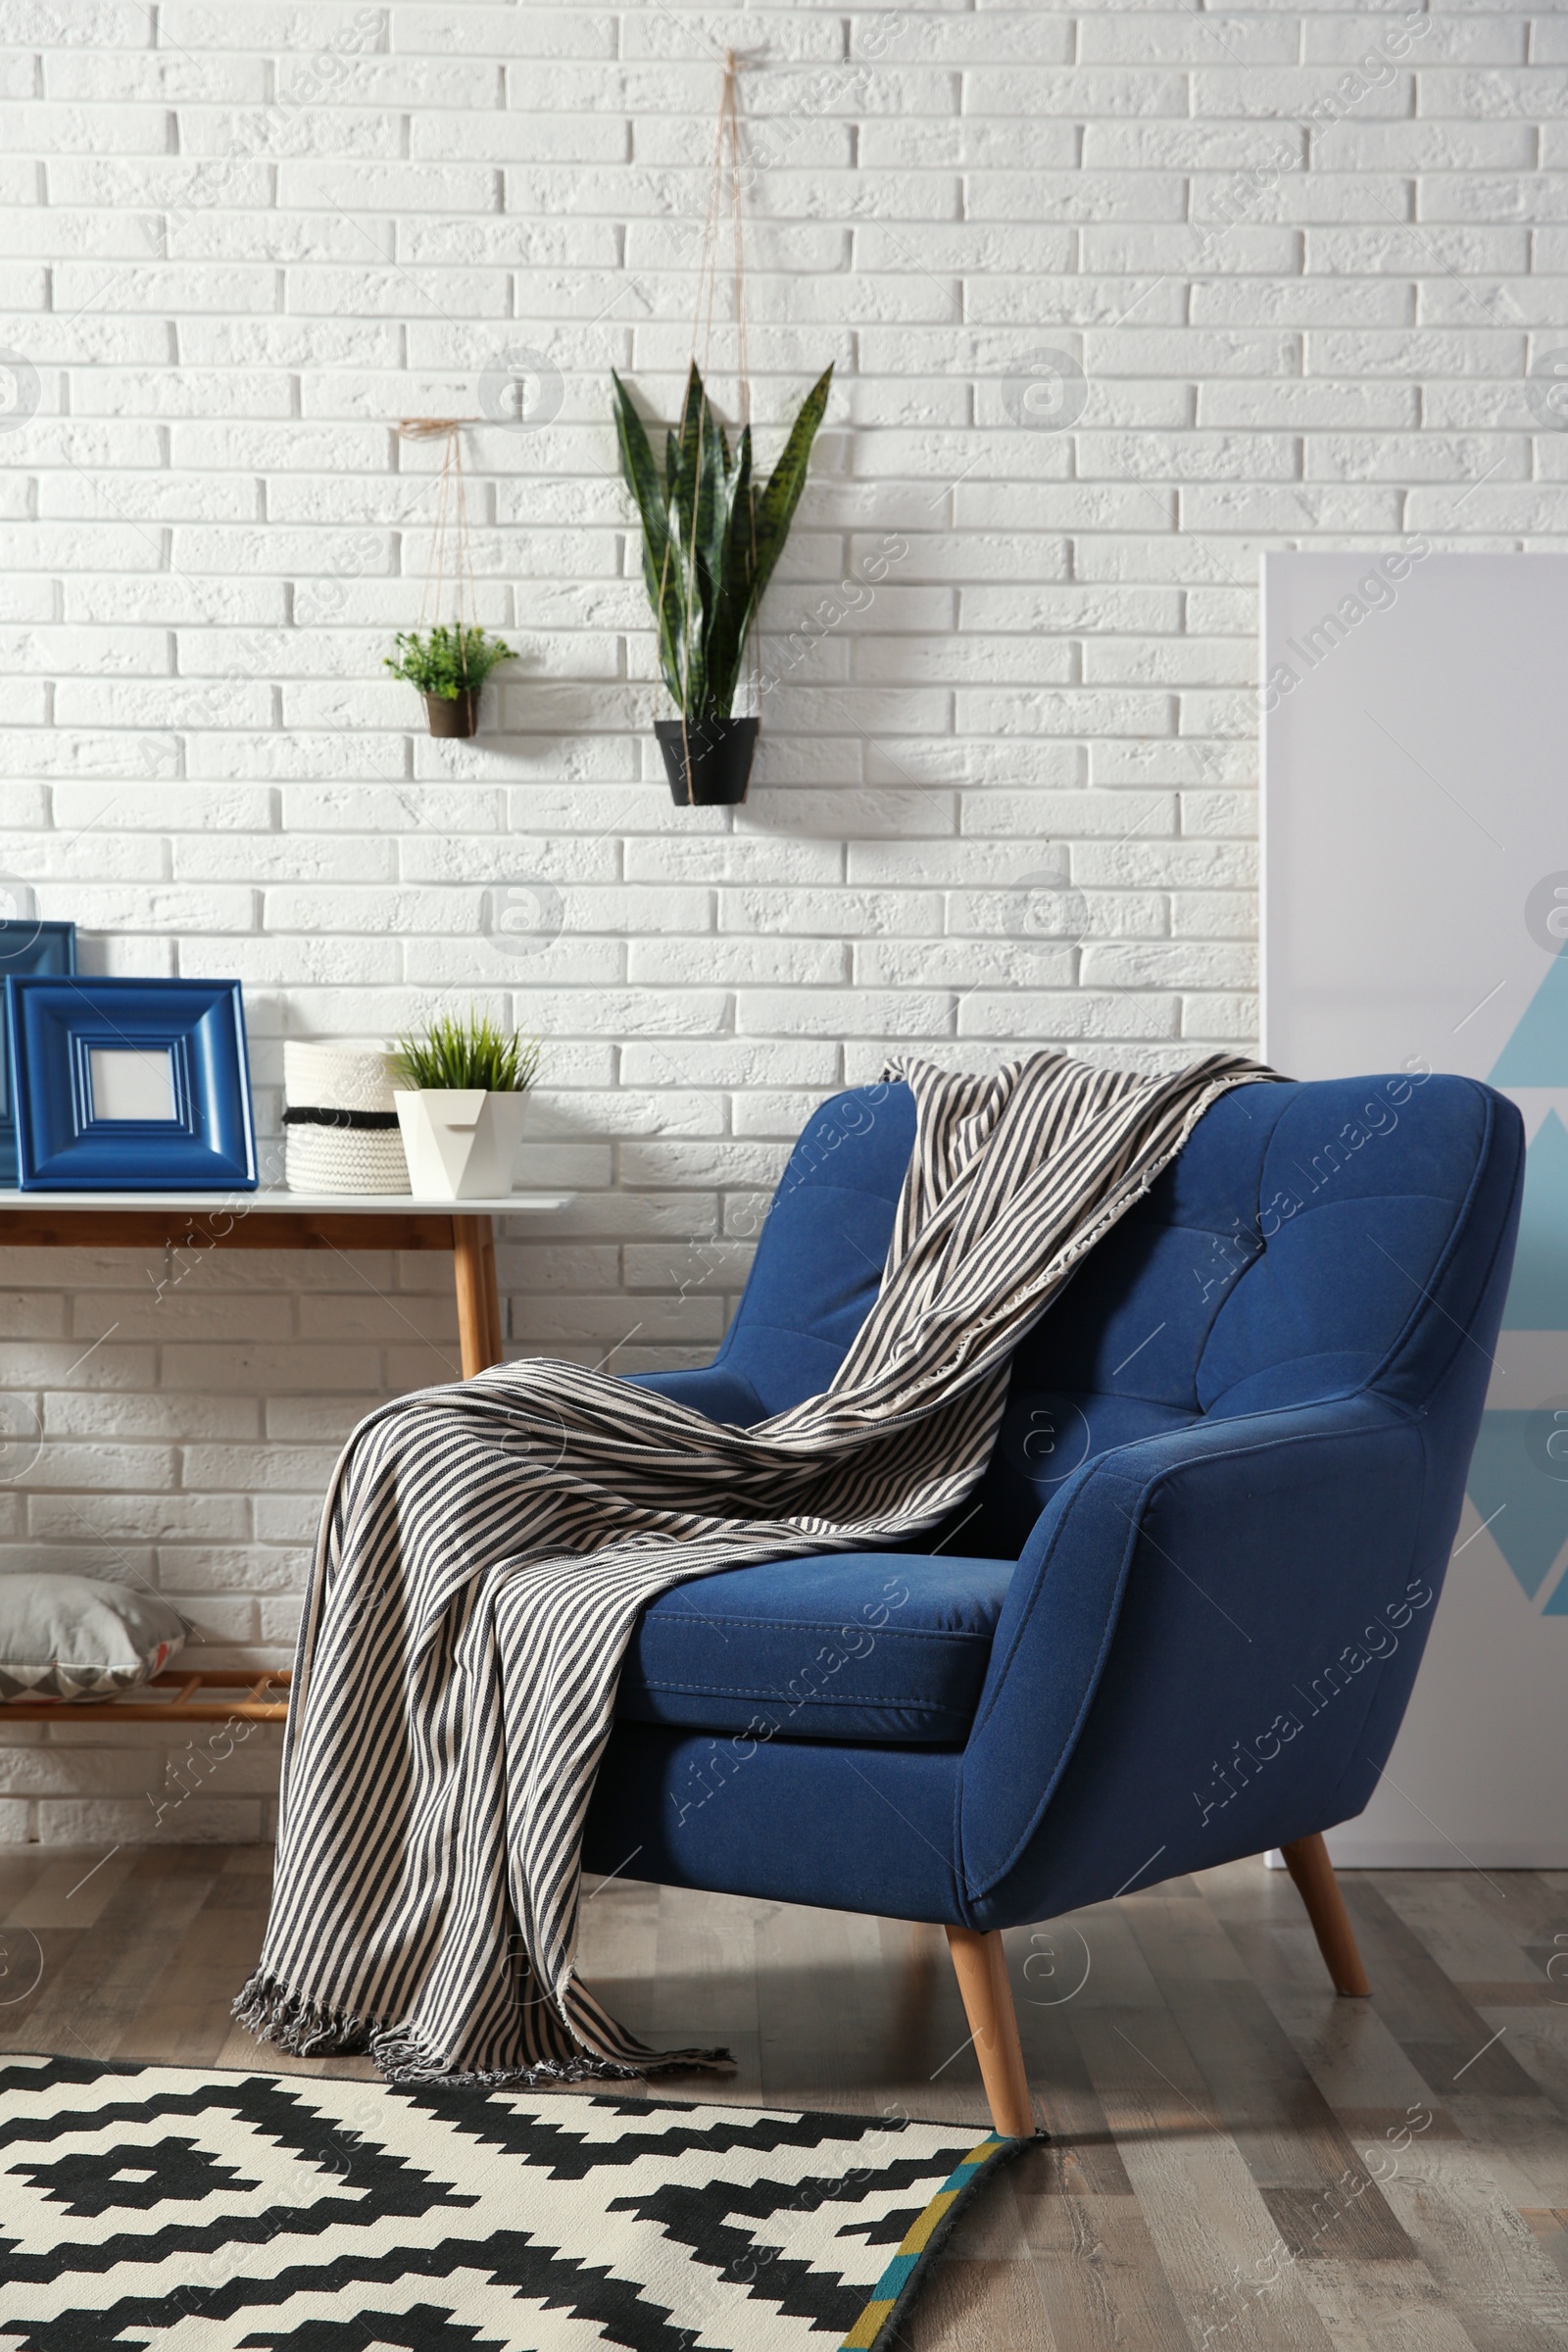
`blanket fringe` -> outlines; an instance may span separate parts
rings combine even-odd
[[[356,2018],[325,2008],[289,1988],[284,1983],[258,1970],[247,1982],[231,2005],[231,2015],[256,2037],[301,2057],[365,2053],[379,2020]]]
[[[352,2017],[326,2009],[259,1970],[246,1984],[230,2008],[235,2019],[257,2037],[300,2057],[369,2054],[387,2084],[436,2083],[478,2087],[558,2085],[595,2081],[637,2081],[690,2071],[734,2068],[734,2054],[722,2046],[649,2052],[646,2060],[626,2064],[585,2050],[564,2059],[543,2059],[512,2068],[463,2070],[416,2037],[380,2019]]]
[[[544,2087],[599,2081],[634,2082],[700,2069],[733,2068],[733,2053],[723,2048],[651,2053],[647,2062],[626,2064],[585,2052],[567,2059],[538,2060],[526,2065],[494,2070],[460,2070],[426,2054],[417,2043],[392,2034],[376,2034],[370,2045],[371,2056],[390,2087],[423,2082],[459,2086]]]

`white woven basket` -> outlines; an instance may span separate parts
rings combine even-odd
[[[287,1124],[286,1180],[290,1190],[316,1194],[409,1194],[411,1187],[401,1135],[397,1126],[335,1125],[299,1118],[300,1111],[333,1112],[345,1117],[396,1117],[387,1052],[371,1045],[286,1041],[284,1048],[285,1098],[291,1117]]]

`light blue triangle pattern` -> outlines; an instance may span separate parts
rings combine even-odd
[[[1536,1331],[1568,1331],[1568,1132],[1554,1110],[1548,1113],[1528,1150],[1519,1234],[1512,1277],[1502,1319],[1503,1328]]]
[[[1548,965],[1544,979],[1490,1073],[1490,1083],[1499,1088],[1568,1088],[1568,946],[1567,942]]]
[[[1534,1600],[1552,1578],[1568,1540],[1568,1477],[1558,1478],[1545,1450],[1548,1438],[1555,1440],[1549,1412],[1506,1409],[1485,1411],[1467,1482],[1468,1494],[1523,1592]],[[1554,1108],[1548,1111],[1528,1150],[1517,1252],[1502,1321],[1504,1329],[1568,1332],[1568,1133]],[[1563,943],[1490,1073],[1490,1083],[1504,1089],[1568,1089],[1568,946]],[[1568,1573],[1549,1593],[1543,1614],[1568,1616]]]
[[[1485,1411],[1467,1482],[1469,1495],[1524,1592],[1533,1598],[1546,1581],[1568,1540],[1568,1480],[1550,1476],[1544,1449],[1541,1413],[1516,1409]]]

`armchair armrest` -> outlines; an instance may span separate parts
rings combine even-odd
[[[961,1769],[958,1835],[961,1877],[980,1925],[1035,1919],[1111,1893],[1149,1869],[1157,1880],[1293,1839],[1361,1809],[1394,1735],[1367,1768],[1361,1735],[1381,1687],[1380,1727],[1396,1726],[1423,1643],[1457,1510],[1450,1480],[1430,1478],[1424,1422],[1373,1394],[1208,1423],[1136,1442],[1085,1464],[1042,1517],[1014,1574]]]
[[[737,1426],[750,1426],[766,1417],[766,1408],[750,1382],[741,1374],[724,1365],[721,1358],[704,1367],[629,1376],[629,1384],[666,1396],[716,1422]]]

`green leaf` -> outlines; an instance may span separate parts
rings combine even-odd
[[[697,364],[694,360],[690,365],[679,428],[680,463],[683,478],[694,483],[697,474],[699,440],[708,404],[706,392]]]
[[[688,712],[709,708],[709,642],[715,608],[728,512],[722,462],[722,434],[694,361],[688,376],[679,436],[675,496],[682,593],[687,622],[681,706]]]
[[[666,503],[645,429],[620,379],[612,370],[616,392],[615,423],[623,475],[637,505],[645,535],[645,562],[649,559],[658,565],[667,530]]]
[[[804,487],[811,446],[825,411],[833,374],[831,365],[812,388],[801,408],[784,448],[759,503],[756,525],[758,566],[753,598],[760,601],[782,552]]]
[[[662,533],[666,526],[665,501],[645,428],[617,372],[611,370],[615,389],[615,422],[623,475],[635,498],[645,530]]]
[[[751,427],[742,431],[731,488],[729,517],[708,655],[708,684],[713,710],[722,715],[730,711],[739,680],[748,630],[755,608],[756,552],[754,536],[756,490],[754,483]]]
[[[680,701],[685,618],[678,553],[669,540],[668,506],[646,431],[617,373],[612,369],[616,394],[615,422],[623,475],[635,499],[643,524],[643,567],[645,583],[659,630],[661,666],[667,688]],[[671,440],[670,463],[675,459]]]

